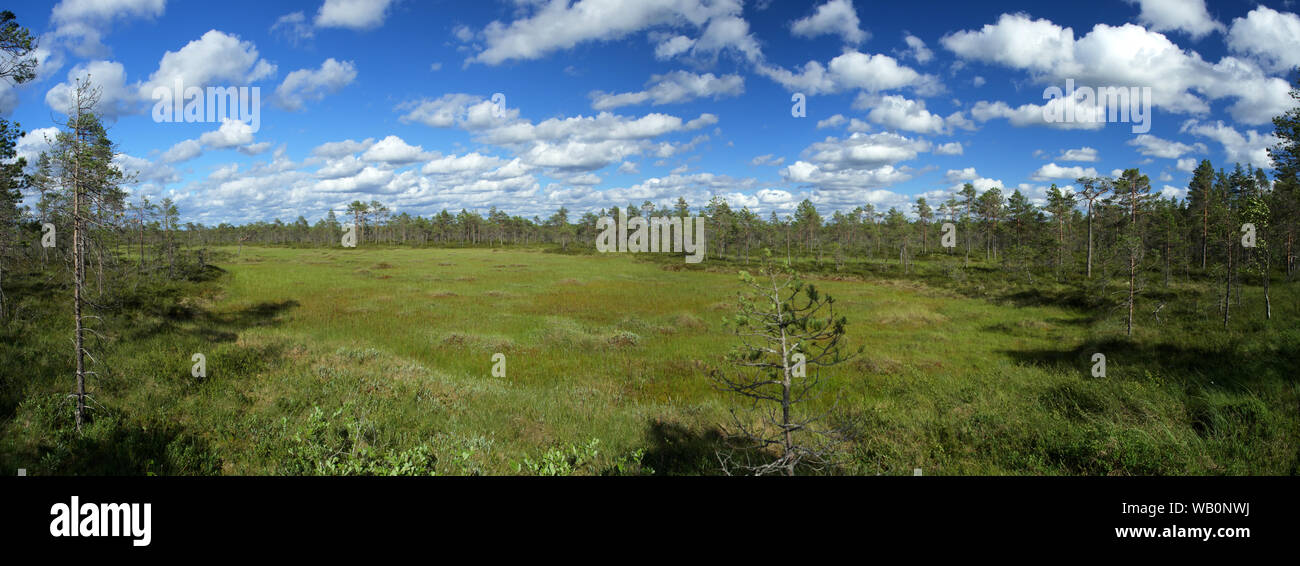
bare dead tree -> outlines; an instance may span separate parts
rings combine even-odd
[[[747,289],[739,294],[736,315],[727,322],[742,342],[726,358],[737,369],[733,372],[715,371],[710,375],[718,388],[744,398],[750,404],[747,418],[732,410],[736,431],[731,437],[741,445],[739,451],[719,453],[724,472],[740,471],[757,475],[780,473],[792,476],[801,466],[820,471],[833,462],[834,448],[844,439],[846,428],[829,425],[833,410],[808,417],[795,410],[818,392],[820,381],[818,372],[809,373],[808,368],[828,367],[852,358],[857,353],[845,356],[841,350],[847,320],[834,314],[834,299],[821,293],[812,285],[798,279],[787,264],[779,267],[773,264],[770,250],[764,250],[763,265],[756,276],[742,271],[741,278]]]
[[[72,232],[71,256],[73,289],[74,349],[76,386],[72,396],[76,402],[76,427],[79,433],[85,420],[87,378],[96,373],[87,369],[87,359],[94,361],[86,346],[86,335],[94,331],[87,328],[87,321],[98,318],[85,311],[94,305],[88,301],[86,288],[87,250],[92,248],[92,231],[103,227],[105,218],[103,212],[116,208],[123,196],[120,186],[124,175],[111,163],[115,150],[95,110],[100,97],[100,90],[86,78],[77,80],[67,117],[49,153],[50,178],[56,180],[61,202],[66,206],[66,216]]]

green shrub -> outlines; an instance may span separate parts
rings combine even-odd
[[[287,418],[282,420],[283,438],[292,439],[289,447],[279,466],[279,473],[289,475],[364,476],[407,476],[436,475],[437,458],[432,447],[426,443],[402,450],[392,448],[386,449],[374,446],[376,435],[371,424],[343,414],[351,407],[348,403],[327,416],[319,406],[314,407],[303,425],[290,432]]]

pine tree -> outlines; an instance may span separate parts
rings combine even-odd
[[[1288,278],[1294,277],[1297,270],[1297,254],[1295,250],[1298,231],[1297,224],[1300,220],[1300,105],[1296,105],[1282,115],[1274,118],[1275,136],[1280,140],[1276,146],[1268,150],[1275,169],[1275,181],[1271,209],[1274,219],[1274,229],[1283,232],[1285,263]],[[1290,94],[1293,99],[1300,101],[1300,71],[1294,74],[1294,86]]]
[[[103,220],[96,214],[117,208],[124,195],[120,187],[124,175],[113,164],[115,150],[95,110],[100,97],[100,90],[90,84],[88,78],[76,81],[64,131],[59,133],[46,164],[50,169],[45,177],[57,183],[52,189],[61,192],[60,201],[67,205],[66,216],[71,226],[71,244],[74,331],[74,348],[76,387],[73,396],[76,400],[76,429],[81,432],[86,410],[86,378],[96,373],[86,368],[88,353],[85,341],[87,294],[85,287],[88,248],[93,242],[90,230]]]
[[[30,180],[23,172],[28,164],[25,159],[17,156],[15,149],[17,140],[23,136],[20,125],[0,118],[0,321],[6,320],[7,306],[3,288],[5,270],[10,262],[10,256],[17,247],[22,189],[29,185]],[[0,79],[14,85],[25,83],[35,78],[37,60],[34,54],[37,44],[29,31],[18,24],[15,16],[10,10],[0,11]]]
[[[977,198],[977,193],[975,187],[970,183],[965,183],[959,194],[961,197],[960,203],[964,209],[961,218],[962,230],[966,235],[966,244],[965,264],[969,266],[969,260],[972,244],[973,231],[969,225],[974,205]]]
[[[1136,298],[1139,291],[1137,278],[1142,255],[1144,250],[1141,217],[1153,198],[1150,194],[1151,186],[1148,177],[1140,174],[1139,169],[1127,169],[1115,183],[1116,200],[1126,213],[1127,219],[1123,226],[1120,247],[1126,251],[1129,269],[1126,332],[1128,336],[1132,335]]]
[[[1188,187],[1188,201],[1191,209],[1199,212],[1200,221],[1201,267],[1203,271],[1207,268],[1210,232],[1209,228],[1210,220],[1210,211],[1212,204],[1212,191],[1214,180],[1214,169],[1209,160],[1202,160],[1193,172],[1193,176]]]
[[[847,320],[835,314],[833,297],[822,294],[814,285],[801,281],[787,265],[773,265],[771,251],[765,248],[762,267],[755,276],[742,271],[740,277],[747,290],[738,295],[737,313],[726,322],[742,341],[726,358],[738,368],[735,372],[715,371],[710,375],[720,389],[739,395],[754,405],[756,417],[748,420],[732,412],[738,432],[733,436],[746,444],[745,460],[738,461],[735,454],[720,454],[726,471],[738,470],[757,475],[777,473],[793,476],[801,466],[819,470],[831,462],[834,447],[842,438],[842,430],[824,428],[825,415],[810,416],[801,414],[798,409],[818,392],[819,376],[810,369],[829,367],[850,359],[841,351]],[[755,460],[774,450],[775,454],[763,460]]]
[[[1086,202],[1087,214],[1087,248],[1086,277],[1091,279],[1094,253],[1094,207],[1097,200],[1105,197],[1113,188],[1113,183],[1110,179],[1104,178],[1087,177],[1076,179],[1082,188],[1079,193],[1081,199]]]
[[[345,212],[349,214],[353,217],[353,225],[356,237],[356,243],[360,245],[364,237],[364,229],[366,225],[367,216],[371,213],[370,205],[359,200],[355,200],[346,207]]]
[[[928,227],[934,216],[933,211],[924,197],[919,197],[914,206],[914,211],[917,216],[922,228],[922,232],[923,254],[928,253]]]
[[[995,236],[1004,213],[1004,206],[1001,188],[993,187],[981,194],[976,202],[976,211],[985,225],[986,260],[995,262],[997,255]]]
[[[1058,273],[1063,273],[1064,269],[1065,241],[1065,227],[1069,215],[1074,209],[1076,203],[1074,193],[1061,190],[1056,184],[1053,184],[1047,194],[1047,211],[1052,215],[1057,227],[1057,265]]]

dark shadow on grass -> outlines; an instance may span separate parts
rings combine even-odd
[[[1018,307],[1047,306],[1054,306],[1072,309],[1082,312],[1093,312],[1097,310],[1095,302],[1078,289],[1054,290],[1046,290],[1039,288],[1029,288],[1006,294],[1001,300]]]
[[[1187,381],[1182,385],[1230,390],[1250,390],[1267,383],[1295,378],[1296,359],[1300,359],[1300,350],[1293,345],[1265,352],[1231,349],[1227,350],[1166,344],[1135,343],[1120,338],[1087,344],[1073,349],[1051,349],[1003,350],[999,352],[1022,364],[1059,368],[1065,371],[1077,372],[1082,376],[1090,375],[1093,353],[1105,354],[1108,375],[1123,375],[1138,379],[1148,372],[1164,376],[1183,376]]]
[[[136,422],[118,423],[116,427],[107,431],[93,429],[91,419],[87,426],[88,434],[80,435],[69,431],[54,442],[44,443],[39,450],[43,456],[40,462],[8,462],[6,468],[24,467],[32,470],[34,474],[94,476],[189,475],[218,475],[221,471],[221,460],[211,449],[207,442],[172,425],[155,422],[146,425]]]
[[[224,313],[218,313],[188,305],[184,306],[174,303],[153,308],[151,312],[159,318],[149,325],[138,326],[130,336],[134,339],[147,339],[160,334],[188,334],[210,342],[232,342],[238,339],[238,331],[257,326],[275,325],[280,315],[300,305],[298,301],[290,299],[276,302],[262,302],[240,310]]]
[[[722,473],[718,457],[718,451],[728,449],[724,435],[717,429],[696,429],[673,422],[669,422],[656,418],[649,422],[646,432],[646,448],[642,463],[653,469],[656,475],[718,475]]]

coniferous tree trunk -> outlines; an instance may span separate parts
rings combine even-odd
[[[1087,223],[1088,227],[1087,246],[1087,258],[1086,277],[1090,279],[1092,275],[1093,253],[1093,223],[1092,204],[1090,200],[1088,208],[1088,216]]]
[[[1127,336],[1132,337],[1133,321],[1135,306],[1136,261],[1136,252],[1130,249],[1129,260],[1129,280],[1128,303],[1127,308],[1128,312],[1127,321]]]
[[[1269,291],[1270,281],[1271,275],[1270,271],[1271,265],[1271,259],[1268,254],[1265,254],[1265,264],[1263,272],[1263,289],[1264,295],[1266,320],[1271,320],[1271,303]]]
[[[84,84],[79,84],[74,102],[72,141],[73,146],[72,153],[73,166],[71,178],[72,204],[72,237],[74,342],[74,350],[76,386],[74,394],[76,399],[75,424],[77,432],[81,432],[84,421],[86,392],[85,387],[86,380],[83,313],[84,288],[84,233],[86,228],[82,212],[83,201],[85,197],[85,182],[82,177],[82,166],[84,147],[85,126],[82,120]]]
[[[1232,271],[1231,232],[1227,240],[1228,247],[1227,260],[1227,264],[1225,272],[1225,291],[1223,299],[1223,321],[1225,330],[1228,327],[1230,316],[1232,281]]]

